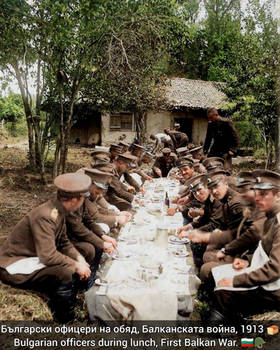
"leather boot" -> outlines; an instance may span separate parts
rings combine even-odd
[[[96,277],[96,273],[99,267],[100,261],[102,256],[103,250],[97,250],[96,253],[95,257],[92,264],[90,265],[91,273],[90,277],[89,277],[87,285],[87,289],[90,289],[94,283]]]
[[[69,322],[74,319],[75,313],[74,315],[74,310],[76,302],[76,291],[74,290],[72,282],[62,283],[55,291],[51,299],[51,306],[54,316],[54,320],[60,323],[65,323]]]

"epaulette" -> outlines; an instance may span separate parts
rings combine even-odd
[[[55,208],[54,207],[51,211],[50,215],[53,220],[56,220],[58,216],[58,210]]]

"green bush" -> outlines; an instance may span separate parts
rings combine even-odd
[[[27,136],[28,131],[26,122],[24,118],[20,118],[15,122],[9,122],[5,123],[5,126],[8,132],[9,136],[16,137],[23,136]]]
[[[251,147],[254,149],[262,148],[263,144],[260,134],[255,126],[251,122],[247,121],[239,121],[234,123],[238,131],[240,138],[239,148],[244,147]]]

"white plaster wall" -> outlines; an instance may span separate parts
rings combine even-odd
[[[207,129],[208,121],[204,118],[196,117],[193,121],[193,127],[192,134],[194,143],[198,144],[202,144],[204,143]]]
[[[148,141],[151,134],[163,133],[164,128],[170,128],[173,124],[173,120],[171,120],[171,113],[168,111],[163,111],[151,111],[147,113],[146,126],[146,137]]]
[[[112,143],[119,143],[118,139],[122,134],[126,134],[126,138],[124,141],[128,143],[131,143],[134,139],[136,134],[135,131],[122,130],[118,131],[110,131],[110,115],[108,114],[102,114],[101,119],[101,134],[102,146],[108,146]]]

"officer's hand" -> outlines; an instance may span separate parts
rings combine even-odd
[[[160,177],[162,177],[162,173],[161,170],[156,170],[156,174]]]
[[[118,215],[117,217],[116,215],[116,220],[118,225],[120,226],[124,226],[128,221],[128,216],[124,215]]]
[[[191,224],[188,224],[184,226],[179,228],[177,231],[178,236],[182,231],[186,231],[194,229],[193,228]]]
[[[153,181],[153,178],[149,176],[148,176],[144,179],[148,181]]]
[[[168,208],[167,213],[170,217],[171,216],[175,215],[176,211],[177,213],[177,208],[175,207],[173,208]]]
[[[144,196],[146,192],[145,188],[141,187],[140,190],[140,191]]]
[[[177,203],[180,198],[178,197],[174,199],[171,201],[171,203],[176,204],[177,204]]]
[[[91,273],[91,272],[90,268],[88,264],[83,262],[79,262],[77,261],[75,265],[75,272],[79,275],[80,279],[86,279],[90,277]]]
[[[112,244],[113,243],[107,242],[105,240],[104,245],[104,251],[109,254],[111,254],[114,250],[114,248]]]
[[[232,156],[235,154],[231,151],[229,151],[229,155]]]
[[[237,270],[241,270],[247,267],[248,267],[249,263],[248,261],[240,258],[235,258],[232,265],[233,269]]]
[[[127,188],[128,192],[132,193],[136,193],[136,191],[134,187],[130,186]]]
[[[178,204],[184,204],[188,203],[189,199],[189,198],[190,197],[186,196],[184,197],[183,197],[178,200]]]
[[[220,251],[218,251],[216,255],[218,259],[220,259],[221,260],[225,258],[226,254]]]
[[[103,235],[102,238],[103,239],[105,243],[104,244],[104,249],[106,252],[105,247],[106,242],[112,245],[114,249],[115,248],[116,250],[117,246],[117,243],[115,239],[107,235]]]
[[[233,279],[231,278],[224,278],[218,282],[218,287],[232,287],[233,285]]]

